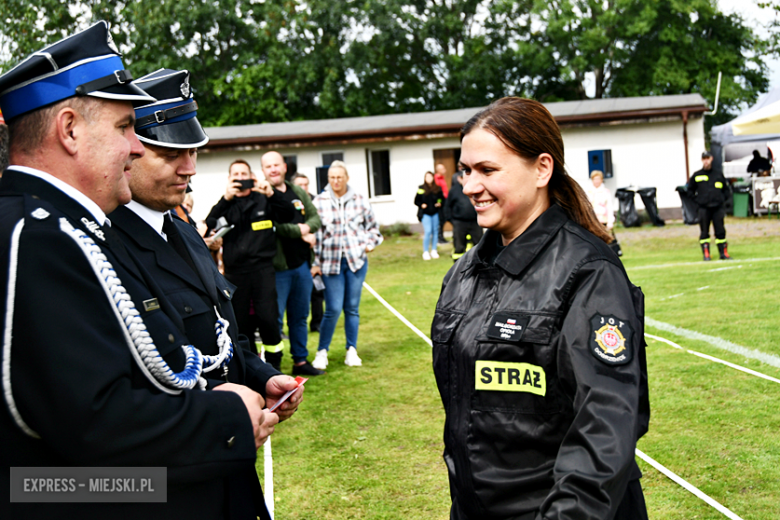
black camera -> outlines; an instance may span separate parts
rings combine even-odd
[[[247,179],[243,180],[235,181],[233,182],[238,182],[239,185],[241,190],[252,189],[255,185],[255,181],[252,179]]]

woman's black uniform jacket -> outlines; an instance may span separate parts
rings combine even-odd
[[[491,231],[450,269],[444,280],[432,327],[434,371],[446,413],[444,456],[449,472],[455,517],[474,519],[612,519],[622,499],[629,481],[641,477],[634,458],[635,442],[648,430],[649,410],[643,331],[643,295],[629,280],[620,262],[607,245],[569,219],[559,206],[553,205],[498,255],[492,265],[485,262],[496,250],[498,234]]]

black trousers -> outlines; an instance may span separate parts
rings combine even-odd
[[[705,240],[709,238],[709,231],[710,223],[711,221],[715,232],[715,238],[718,240],[725,240],[726,236],[726,231],[724,225],[725,209],[723,205],[716,207],[699,207],[698,213],[700,228],[700,240]]]
[[[245,335],[249,338],[252,349],[256,352],[254,331],[258,329],[264,345],[276,345],[281,342],[281,338],[278,324],[278,307],[274,268],[270,260],[267,264],[263,264],[251,273],[225,273],[226,278],[237,287],[232,302],[236,316],[239,333]],[[254,317],[250,313],[250,301],[254,311]]]
[[[476,221],[468,221],[453,219],[451,221],[453,228],[453,235],[454,245],[453,258],[456,259],[465,252],[467,245],[467,236],[471,234],[471,242],[475,245],[482,239],[483,231]]]
[[[318,331],[324,315],[324,290],[319,291],[313,288],[311,296],[311,316],[310,329],[313,331]]]
[[[646,505],[639,478],[629,481],[626,491],[613,519],[614,520],[648,520]],[[450,520],[483,520],[485,519],[470,518],[463,513],[458,507],[456,502],[453,501],[450,516]],[[513,520],[532,520],[537,516],[537,511],[531,511],[527,513],[513,517]]]
[[[438,237],[438,242],[444,242],[445,240],[443,233],[443,229],[446,222],[444,218],[444,210],[443,206],[438,209],[439,222]]]

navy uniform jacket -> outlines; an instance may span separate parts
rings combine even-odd
[[[176,216],[172,218],[190,256],[195,272],[175,249],[138,215],[123,205],[108,216],[124,244],[149,272],[175,310],[174,318],[178,326],[201,352],[207,355],[218,355],[215,329],[216,317],[215,308],[230,324],[228,328],[234,347],[234,355],[228,367],[228,378],[230,382],[245,385],[265,396],[267,380],[280,373],[248,350],[248,339],[241,335],[241,342],[247,344],[241,349],[234,312],[230,300],[235,289],[219,272],[203,240],[193,227]],[[263,503],[262,496],[256,472],[252,472],[231,478],[228,486],[231,518],[256,518],[252,494],[258,503]],[[216,369],[205,376],[210,380],[210,386],[224,382],[222,369]]]
[[[254,471],[255,451],[253,429],[242,401],[235,393],[186,390],[174,395],[158,388],[136,363],[125,327],[82,248],[61,228],[69,223],[93,238],[133,299],[161,355],[171,360],[172,369],[181,370],[173,358],[188,341],[173,321],[174,310],[161,291],[108,227],[100,227],[84,207],[42,179],[7,169],[0,183],[0,258],[1,300],[3,381],[7,381],[0,420],[3,446],[0,450],[0,516],[7,518],[178,518],[220,518],[222,503],[212,483],[240,471]],[[163,466],[168,468],[168,504],[9,504],[9,466]],[[145,311],[142,302],[157,298],[161,308]],[[8,269],[15,264],[15,277]]]
[[[176,311],[175,319],[192,343],[205,354],[216,355],[218,350],[214,328],[216,320],[215,307],[230,324],[228,331],[233,341],[235,354],[229,366],[229,381],[248,386],[265,397],[267,380],[279,373],[255,355],[238,348],[242,343],[248,349],[248,340],[243,336],[239,337],[234,312],[230,302],[235,288],[218,270],[203,240],[194,228],[174,215],[173,220],[186,246],[197,272],[193,271],[169,243],[136,214],[126,207],[121,207],[108,216],[126,247],[143,263]],[[208,374],[209,379],[222,379],[222,370],[216,370]]]

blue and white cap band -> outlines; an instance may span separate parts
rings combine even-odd
[[[77,95],[131,102],[135,105],[152,103],[155,99],[134,85],[130,73],[125,70],[120,56],[112,47],[107,22],[99,22],[88,29],[64,39],[32,54],[9,71],[0,77],[0,108],[7,120]]]

